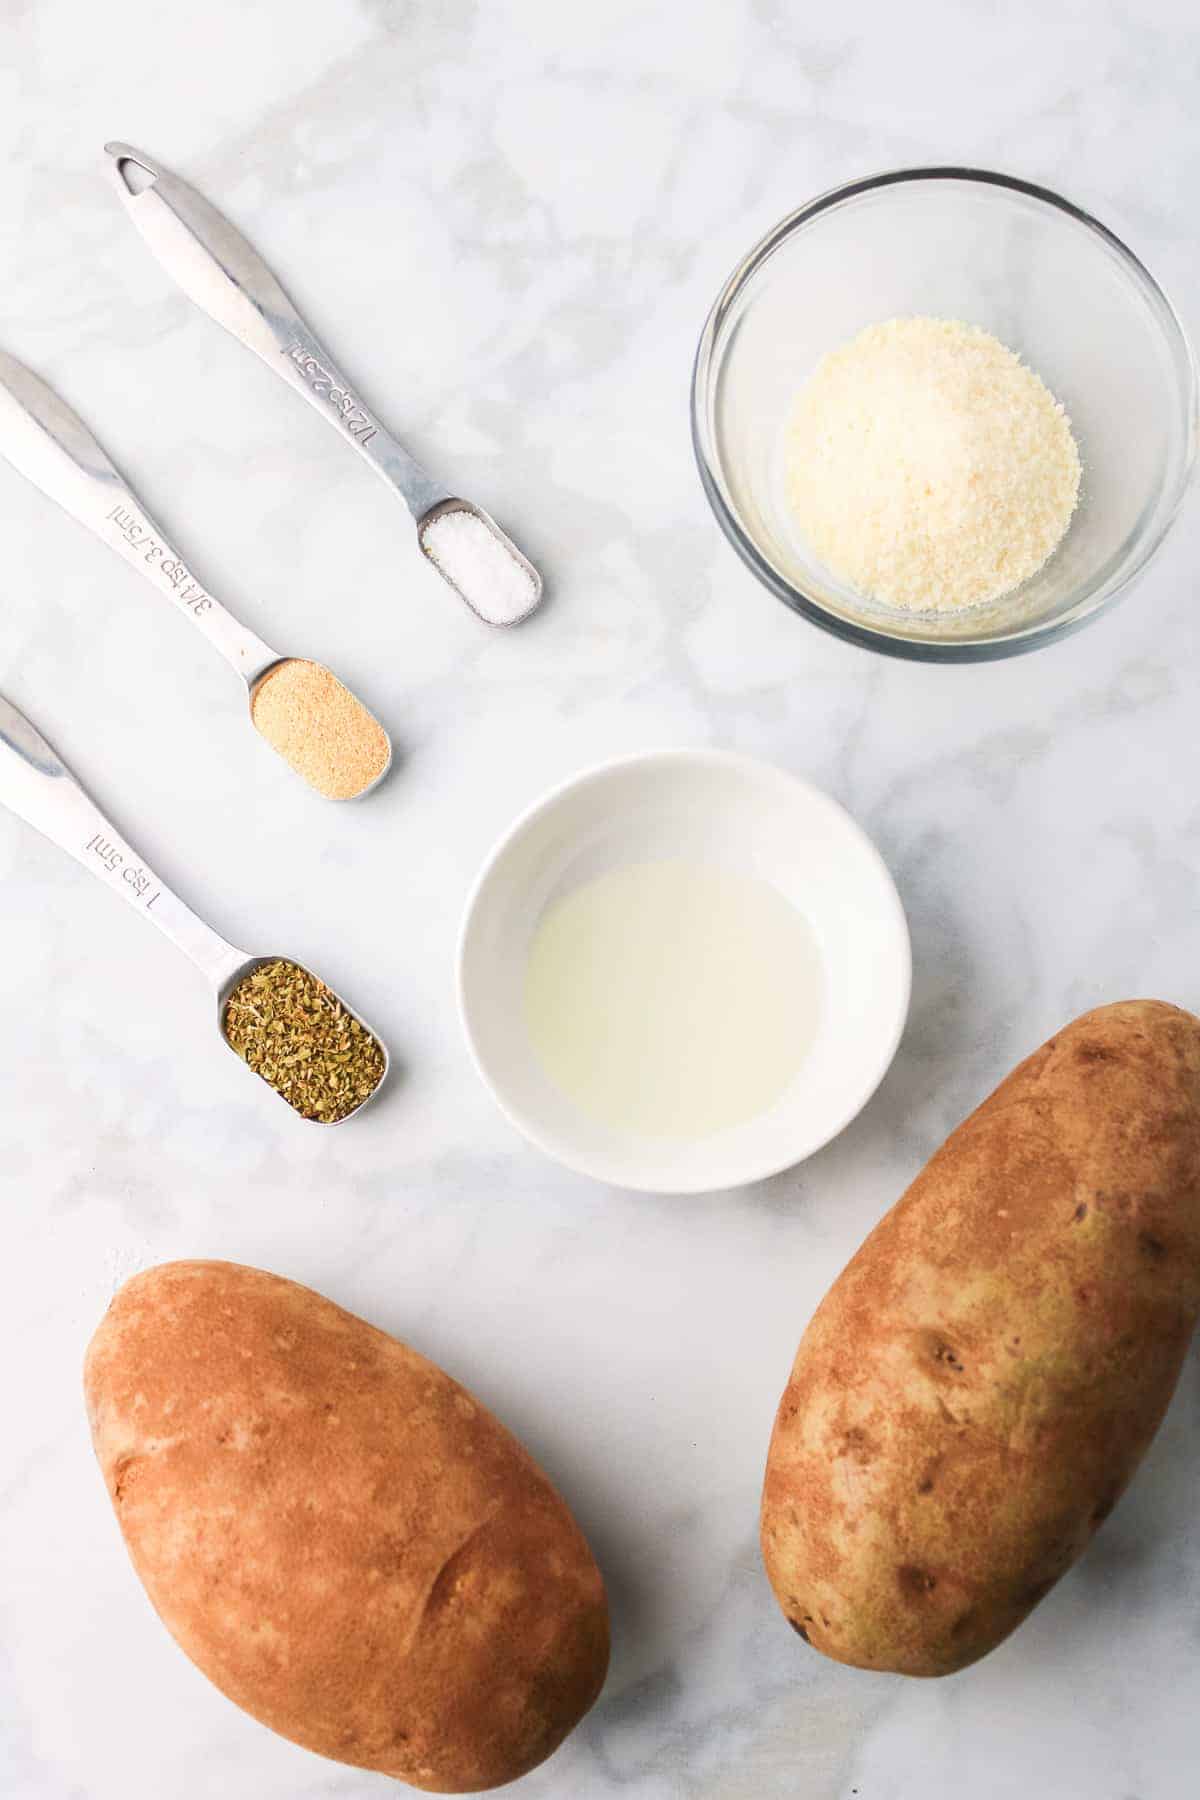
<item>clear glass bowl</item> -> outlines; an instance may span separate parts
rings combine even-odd
[[[1016,179],[975,169],[934,168],[894,171],[833,190],[790,216],[756,246],[728,280],[709,317],[698,348],[692,390],[693,437],[702,480],[718,521],[743,559],[766,586],[807,619],[850,641],[896,656],[938,661],[972,661],[1014,654],[1060,637],[1100,614],[1139,573],[1166,534],[1187,488],[1197,437],[1197,377],[1187,337],[1167,297],[1135,256],[1105,227],[1060,196]],[[917,614],[862,597],[840,581],[809,551],[791,518],[782,481],[783,441],[796,396],[821,356],[874,322],[917,314],[960,319],[988,329],[1036,370],[1070,414],[1084,467],[1079,506],[1064,541],[1040,572],[1001,600],[950,614]]]

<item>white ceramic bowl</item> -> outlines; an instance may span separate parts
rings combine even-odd
[[[542,1151],[575,1170],[623,1188],[671,1193],[694,1193],[744,1184],[778,1172],[812,1154],[848,1125],[870,1098],[893,1059],[906,1018],[911,987],[911,953],[902,904],[882,858],[857,824],[825,793],[771,765],[725,752],[683,750],[629,756],[596,767],[552,791],[522,816],[488,858],[466,908],[458,955],[459,1006],[467,1040],[478,1070],[508,1118]],[[805,916],[820,951],[825,998],[816,1040],[791,1084],[771,1108],[747,1122],[696,1141],[677,1142],[620,1134],[588,1118],[550,1081],[535,1055],[524,1022],[524,984],[531,941],[543,911],[582,883],[613,867],[679,856],[770,881]]]

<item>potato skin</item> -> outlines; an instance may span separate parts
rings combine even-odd
[[[597,1698],[605,1678],[609,1643],[605,1589],[587,1543],[555,1488],[506,1429],[455,1381],[411,1349],[305,1287],[259,1270],[226,1262],[188,1261],[154,1267],[123,1286],[92,1339],[85,1363],[85,1390],[95,1449],[133,1563],[163,1623],[205,1676],[255,1718],[310,1750],[438,1792],[476,1792],[517,1778],[551,1754]]]
[[[865,1242],[825,1297],[801,1342],[770,1440],[762,1507],[762,1552],[775,1595],[795,1631],[830,1658],[865,1668],[934,1677],[962,1669],[1001,1643],[1073,1563],[1125,1489],[1167,1408],[1200,1307],[1200,1019],[1159,1001],[1133,1001],[1102,1007],[1077,1019],[1020,1065],[951,1136]]]

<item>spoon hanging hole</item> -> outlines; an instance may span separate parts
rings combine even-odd
[[[153,185],[157,178],[157,172],[142,162],[124,147],[116,144],[108,144],[105,151],[112,157],[116,175],[130,195],[137,196]]]

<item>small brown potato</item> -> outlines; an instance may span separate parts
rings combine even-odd
[[[217,1687],[256,1719],[312,1751],[438,1792],[473,1792],[509,1782],[548,1758],[599,1696],[607,1668],[609,1637],[604,1585],[584,1537],[551,1483],[506,1429],[458,1383],[405,1345],[303,1286],[259,1270],[225,1262],[187,1260],[152,1268],[123,1286],[92,1339],[84,1369],[94,1446],[132,1561],[157,1612],[182,1649]]]
[[[919,1676],[946,1675],[976,1661],[1012,1632],[1078,1557],[1131,1479],[1167,1408],[1200,1307],[1200,1019],[1160,1001],[1132,1001],[1099,1008],[1076,1020],[1020,1065],[951,1136],[865,1242],[825,1297],[803,1337],[779,1408],[768,1456],[762,1510],[762,1553],[779,1605],[803,1639],[838,1662]]]

